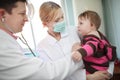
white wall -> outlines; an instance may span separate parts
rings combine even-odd
[[[75,22],[76,26],[77,24],[78,15],[82,12],[86,10],[91,10],[95,11],[100,15],[102,22],[100,29],[100,31],[104,33],[105,35],[105,30],[104,26],[103,15],[102,3],[101,0],[72,0],[73,2],[74,14]]]

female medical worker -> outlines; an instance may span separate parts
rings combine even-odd
[[[65,32],[65,30],[66,26],[65,28],[64,16],[63,12],[61,8],[58,4],[54,3],[55,2],[47,1],[49,2],[45,2],[41,5],[40,10],[40,15],[41,21],[42,21],[44,26],[48,28],[48,34],[38,45],[37,50],[40,54],[39,58],[42,59],[47,62],[48,61],[55,61],[60,59],[66,56],[66,55],[70,55],[71,51],[71,48],[73,44],[74,43],[78,41],[79,41],[78,37],[75,32],[76,32],[74,28],[75,27],[69,27],[68,29],[68,26]],[[68,76],[67,76],[65,80],[86,80],[86,76],[85,71],[83,68],[84,67],[82,61],[78,64],[82,64],[81,65],[76,71],[73,69],[77,67],[70,68],[72,69],[70,70],[75,72],[70,72]],[[105,80],[103,79],[107,78],[105,74],[107,74],[107,72],[103,72],[105,71],[101,72],[97,72],[97,74],[91,74],[94,76],[88,75],[87,78],[89,80]],[[65,67],[67,66],[62,65]],[[56,79],[59,80],[59,78]]]
[[[44,62],[38,58],[30,58],[26,57],[23,55],[23,51],[19,44],[16,41],[16,37],[12,34],[19,32],[21,32],[24,25],[27,20],[28,20],[26,14],[26,0],[0,0],[0,80],[63,80],[69,72],[72,67],[74,67],[74,65],[71,65],[72,61],[69,55],[66,56],[66,57],[56,61],[52,62]]]

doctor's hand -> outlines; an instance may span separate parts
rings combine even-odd
[[[87,80],[109,80],[111,78],[110,73],[109,73],[106,71],[96,71],[96,72],[92,74],[88,74],[87,76]]]
[[[72,54],[72,58],[73,60],[78,62],[79,61],[83,58],[82,57],[81,53],[80,53],[77,51],[73,51]]]

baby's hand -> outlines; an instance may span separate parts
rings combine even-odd
[[[80,61],[82,58],[81,52],[80,54],[78,51],[73,51],[72,54],[72,59],[75,61]]]

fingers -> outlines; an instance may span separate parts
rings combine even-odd
[[[111,77],[111,74],[107,71],[102,71],[102,73],[103,73],[105,78],[108,79],[112,78]]]
[[[98,71],[94,73],[100,74],[99,75],[102,79],[100,80],[109,80],[111,78],[110,74],[106,71]]]
[[[78,62],[79,61],[80,61],[82,57],[80,53],[78,51],[74,51],[72,57],[73,60]]]
[[[105,74],[104,72],[106,80],[108,80],[113,76],[108,72],[106,70]]]

